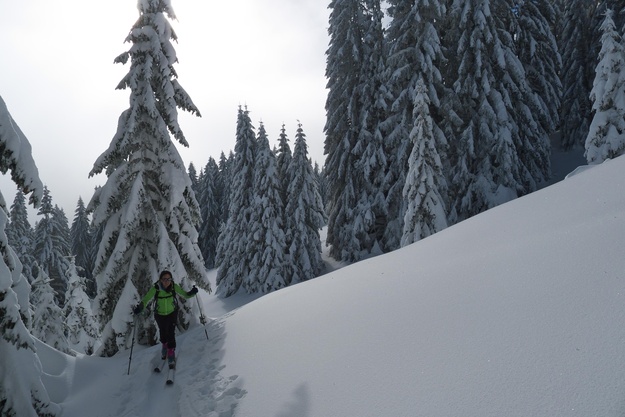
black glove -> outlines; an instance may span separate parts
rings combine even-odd
[[[193,286],[191,290],[187,293],[190,295],[194,295],[198,293],[198,288],[195,286]]]
[[[133,309],[133,313],[136,315],[140,314],[143,310],[143,305],[144,304],[140,303]]]

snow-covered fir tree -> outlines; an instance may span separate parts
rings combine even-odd
[[[517,2],[513,0],[506,5],[502,2],[494,2],[492,7],[498,26],[508,29],[499,31],[499,37],[504,48],[506,69],[502,72],[496,70],[496,76],[500,78],[499,84],[504,98],[504,103],[510,102],[506,109],[510,119],[513,148],[504,148],[515,155],[517,163],[515,169],[516,176],[513,180],[514,187],[507,186],[509,192],[516,187],[516,195],[511,198],[532,192],[552,176],[550,160],[551,153],[549,136],[555,127],[553,118],[557,111],[557,102],[546,105],[545,99],[558,98],[548,96],[557,91],[558,68],[545,64],[559,55],[555,44],[540,42],[542,36],[549,38],[550,27],[542,15],[542,11],[538,8],[539,2]],[[541,76],[550,78],[550,82],[538,82],[534,74],[535,67],[540,68]],[[517,5],[515,13],[505,13],[508,8]],[[501,197],[502,193],[496,192],[497,197]],[[538,25],[542,25],[540,29],[534,29]],[[533,86],[530,80],[536,81]],[[548,108],[553,110],[550,115]],[[546,50],[538,53],[542,48]],[[543,28],[546,32],[541,34]],[[535,50],[532,55],[531,48]]]
[[[204,168],[204,174],[209,176],[213,191],[213,203],[215,206],[215,212],[218,218],[215,224],[221,225],[223,201],[224,197],[224,179],[218,164],[216,160],[211,156]]]
[[[383,13],[381,9],[380,0],[364,0],[363,5],[363,35],[362,44],[364,60],[360,69],[360,81],[356,95],[360,102],[360,114],[355,126],[357,130],[357,137],[353,152],[357,157],[356,167],[358,176],[356,197],[357,202],[354,208],[354,221],[352,225],[353,241],[358,242],[358,253],[353,254],[353,259],[357,260],[389,250],[384,243],[384,233],[387,228],[388,218],[387,200],[385,195],[387,188],[386,178],[388,162],[385,151],[382,124],[386,118],[388,94],[386,90],[387,86],[383,78],[385,74],[386,47],[382,26]]]
[[[513,38],[509,29],[514,23],[511,1],[469,0],[457,0],[452,4],[451,19],[457,23],[457,30],[453,38],[457,48],[450,66],[456,70],[453,86],[457,99],[455,111],[461,120],[452,137],[448,137],[453,166],[451,179],[452,191],[450,219],[453,224],[535,189],[536,181],[528,167],[531,160],[526,160],[534,140],[544,140],[544,138],[532,138],[521,132],[525,124],[533,126],[537,122],[530,108],[532,98],[523,67],[515,52]]]
[[[40,267],[37,273],[37,277],[32,286],[31,300],[33,311],[33,317],[32,334],[45,343],[64,353],[72,354],[66,335],[65,317],[61,308],[56,301],[55,292],[51,285],[51,281],[44,269]]]
[[[192,162],[189,164],[188,171],[188,175],[191,182],[192,188],[192,189],[196,194],[196,198],[199,202],[199,198],[197,196],[199,189],[199,180],[197,171],[194,164]]]
[[[561,133],[561,146],[565,149],[580,148],[584,146],[584,142],[588,134],[591,118],[591,103],[589,98],[592,87],[592,80],[587,75],[587,68],[590,62],[594,62],[595,56],[591,56],[591,20],[592,2],[588,0],[571,0],[566,3],[565,13],[563,17],[564,23],[560,39],[562,43],[558,46],[562,56],[562,72],[561,77],[563,88],[563,93],[560,111]],[[595,62],[591,66],[595,68]]]
[[[292,158],[292,151],[288,141],[290,141],[286,132],[286,128],[284,124],[282,124],[278,141],[278,147],[275,153],[276,154],[277,168],[280,185],[280,193],[282,204],[281,210],[283,218],[282,219],[282,224],[286,229],[288,222],[286,211],[289,182],[290,182],[288,171]],[[288,260],[288,248],[290,245],[289,237],[285,228],[285,259],[286,261],[284,269],[285,277],[287,284],[290,280],[292,275],[290,262]]]
[[[524,66],[528,83],[540,104],[540,108],[533,110],[538,113],[540,122],[544,131],[547,135],[552,134],[559,126],[560,109],[562,93],[562,84],[560,78],[560,72],[562,68],[562,61],[555,35],[552,29],[559,18],[551,2],[547,0],[536,0],[530,1],[524,0],[518,14],[519,26],[519,36],[517,36],[517,42],[520,58]]]
[[[406,202],[406,208],[401,245],[405,246],[427,237],[447,227],[446,201],[448,188],[438,148],[443,149],[446,145],[446,140],[442,131],[434,122],[430,113],[430,102],[427,89],[423,80],[419,80],[415,87],[414,111],[415,115],[415,125],[410,134],[413,145],[409,161],[409,167],[403,191],[403,197]]]
[[[623,24],[625,19],[625,15],[619,12],[624,6],[623,0],[590,0],[588,15],[589,17],[589,38],[590,44],[588,54],[588,59],[586,67],[586,74],[587,82],[591,90],[593,85],[595,77],[595,70],[598,63],[598,59],[602,46],[601,40],[604,32],[602,28],[606,12],[612,10],[612,19],[618,32],[623,28]],[[592,120],[593,113],[589,116]],[[585,141],[581,142],[583,146]]]
[[[227,222],[218,238],[217,261],[218,271],[216,281],[218,295],[225,297],[235,294],[240,288],[244,279],[250,274],[250,260],[252,255],[247,251],[251,215],[254,193],[254,171],[256,140],[254,130],[247,109],[238,108],[236,139],[231,175],[228,215]]]
[[[451,120],[453,113],[450,109],[443,110],[444,106],[443,98],[444,92],[440,66],[445,63],[439,32],[439,27],[446,13],[446,9],[443,3],[435,0],[429,2],[390,0],[388,10],[391,20],[387,33],[389,56],[387,60],[387,88],[391,96],[390,110],[385,122],[387,133],[386,144],[389,161],[387,202],[389,213],[389,219],[385,234],[385,244],[390,249],[397,249],[405,229],[404,223],[408,201],[403,195],[415,136],[413,131],[417,125],[417,118],[422,116],[415,109],[417,93],[417,84],[421,81],[426,90],[425,95],[431,104],[428,108],[435,132],[439,133],[437,124],[443,112]],[[435,140],[440,143],[430,144],[437,148],[438,155],[446,162],[445,138],[436,136]],[[444,180],[439,179],[437,183],[444,184]],[[415,226],[408,225],[409,231]],[[439,190],[444,194],[446,190]]]
[[[596,9],[595,14],[595,18],[599,23],[597,32],[602,33],[601,25],[602,26],[605,15],[608,10],[612,10],[612,17],[615,26],[618,31],[623,28],[623,25],[625,25],[625,14],[623,13],[625,10],[625,3],[621,0],[598,0]]]
[[[68,257],[71,256],[71,234],[68,219],[63,209],[55,204],[52,214],[53,229],[53,233],[57,236],[58,242],[59,247],[63,253],[67,253],[66,258],[70,258]],[[69,260],[67,260],[67,264],[69,265]]]
[[[589,164],[597,164],[619,156],[625,153],[625,47],[623,39],[618,33],[614,23],[612,10],[607,10],[602,27],[603,33],[601,40],[602,46],[599,56],[599,60],[596,70],[596,75],[590,97],[593,104],[594,115],[585,144],[586,157]]]
[[[281,190],[280,194],[283,202],[283,208],[286,207],[287,198],[289,181],[288,174],[287,172],[292,158],[292,152],[289,143],[288,135],[287,135],[284,123],[281,128],[278,143],[278,147],[276,155],[277,157],[277,168],[281,186]]]
[[[327,179],[322,170],[317,162],[315,162],[313,170],[319,187],[319,191],[322,201],[323,207],[326,208],[327,194],[327,187],[328,189]],[[324,225],[327,221],[327,217],[324,217]]]
[[[34,243],[34,231],[29,222],[25,194],[20,190],[18,190],[10,210],[10,222],[7,226],[6,231],[8,242],[16,253],[22,265],[22,273],[31,284],[34,280],[34,276],[33,272],[35,267],[36,261],[33,255]]]
[[[217,241],[222,223],[221,208],[221,203],[218,190],[222,187],[218,184],[219,178],[219,169],[215,160],[211,157],[205,167],[199,178],[199,198],[198,200],[201,210],[202,223],[199,231],[199,246],[202,252],[206,268],[214,269],[217,252]]]
[[[42,218],[37,222],[34,233],[35,240],[34,255],[39,266],[50,280],[55,293],[57,304],[62,305],[64,302],[64,295],[67,288],[67,278],[65,274],[68,268],[69,264],[68,258],[71,253],[69,239],[69,229],[66,216],[60,208],[52,205],[52,198],[48,188],[44,186],[44,193],[41,205],[37,214]]]
[[[91,238],[90,244],[90,249],[87,268],[91,274],[91,280],[86,281],[86,290],[88,295],[92,300],[97,296],[97,285],[94,273],[98,248],[99,248],[102,241],[102,237],[104,232],[105,223],[101,223],[96,226],[92,220],[89,226],[89,234]]]
[[[228,221],[232,178],[233,172],[233,167],[235,159],[233,152],[229,152],[228,158],[222,151],[220,156],[219,165],[219,174],[216,183],[216,192],[219,197],[222,228]]]
[[[98,288],[94,311],[102,327],[102,346],[98,353],[104,356],[113,355],[129,343],[130,327],[133,321],[132,308],[158,277],[159,272],[165,269],[172,271],[175,281],[187,288],[193,283],[210,291],[201,254],[197,242],[200,211],[192,189],[192,184],[170,135],[183,146],[189,146],[178,123],[178,108],[199,116],[199,111],[178,81],[174,65],[178,61],[171,41],[178,40],[167,17],[176,19],[170,1],[145,0],[138,3],[139,17],[126,39],[131,48],[117,57],[114,62],[125,64],[130,61],[129,73],[118,84],[117,89],[130,89],[129,108],[121,114],[116,132],[109,147],[96,161],[90,175],[105,173],[107,177],[106,183],[94,193],[87,210],[93,213],[94,226],[105,225],[94,269]],[[156,330],[153,316],[139,321],[136,328],[139,343],[154,343]],[[191,303],[180,302],[179,323],[182,328],[187,328],[192,317]]]
[[[42,370],[41,363],[36,353],[35,342],[25,323],[29,321],[29,299],[30,285],[21,272],[21,264],[17,256],[10,246],[5,232],[8,221],[6,214],[8,212],[4,197],[0,194],[0,376],[0,416],[52,417],[61,415],[60,407],[51,401],[42,380]],[[5,151],[0,156],[0,171],[4,173],[11,171],[11,177],[19,189],[29,195],[29,203],[36,206],[41,202],[43,191],[43,185],[39,177],[37,168],[32,157],[32,149],[27,139],[9,112],[4,101],[0,96],[0,144]]]
[[[271,150],[264,125],[261,123],[258,130],[257,141],[254,156],[254,169],[253,196],[251,202],[247,243],[246,250],[250,256],[249,263],[249,273],[243,277],[242,286],[248,293],[267,293],[287,286],[285,255],[285,239],[283,225],[283,202],[280,194],[281,184],[278,175],[276,156]]]
[[[353,125],[358,118],[357,100],[351,98],[358,85],[359,78],[358,69],[363,58],[360,45],[362,36],[359,25],[353,24],[361,21],[360,16],[359,0],[332,0],[329,6],[330,12],[328,33],[330,37],[327,59],[326,73],[328,93],[325,107],[326,111],[326,123],[324,128],[326,136],[324,150],[326,157],[324,171],[328,180],[328,199],[327,208],[329,217],[326,243],[330,246],[330,255],[336,259],[348,259],[357,248],[353,247],[351,227],[353,220],[353,208],[356,202],[355,177],[355,159],[352,153],[356,138]]]
[[[307,151],[306,137],[300,122],[298,126],[292,158],[288,171],[289,184],[287,197],[286,214],[286,233],[289,244],[288,255],[290,274],[288,284],[294,284],[317,277],[323,270],[323,262],[321,258],[321,244],[319,232],[325,222],[325,214],[318,184]]]
[[[92,272],[92,260],[93,246],[92,248],[93,239],[91,235],[91,227],[90,222],[85,205],[81,197],[79,197],[76,208],[74,218],[70,230],[70,241],[71,253],[74,259],[74,263],[78,268],[79,274],[85,278],[85,283],[86,289],[93,297],[95,294],[95,283]]]
[[[516,118],[520,127],[519,132],[520,141],[517,146],[520,161],[527,171],[528,180],[525,189],[526,193],[535,190],[551,177],[551,146],[550,137],[559,127],[560,100],[562,95],[562,85],[560,80],[561,58],[554,34],[551,29],[556,18],[552,5],[547,0],[521,1],[517,15],[518,25],[518,35],[514,36],[520,60],[522,61],[529,90],[526,94],[527,98],[518,97],[517,102],[528,103],[527,109],[517,105],[513,107],[517,113]],[[531,119],[525,116],[525,112],[532,115]]]
[[[330,4],[329,32],[330,42],[328,50],[326,71],[328,94],[326,102],[325,148],[326,159],[324,170],[328,180],[328,232],[326,241],[330,248],[330,255],[337,260],[356,261],[371,255],[379,247],[375,225],[377,213],[373,205],[380,201],[376,197],[379,190],[370,185],[378,179],[379,167],[386,163],[379,156],[380,149],[376,141],[380,138],[377,131],[379,127],[378,106],[379,61],[383,56],[380,43],[381,29],[379,1],[343,0],[333,0]],[[377,158],[371,161],[365,160],[364,154]]]
[[[67,275],[68,277],[68,288],[65,297],[65,304],[63,310],[67,334],[67,340],[70,348],[78,352],[92,355],[97,342],[99,338],[99,326],[96,322],[91,309],[91,302],[86,293],[86,287],[85,278],[80,276],[77,270],[77,266],[72,259]]]

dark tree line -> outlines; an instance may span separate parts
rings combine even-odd
[[[332,0],[330,4],[329,36],[326,73],[328,86],[324,176],[327,183],[328,240],[331,256],[344,261],[355,261],[406,245],[497,205],[539,189],[551,178],[551,144],[573,152],[583,152],[595,112],[591,98],[602,38],[602,25],[607,9],[613,9],[617,28],[623,28],[623,2],[586,0],[567,1],[531,0],[438,0],[428,2],[395,0]]]

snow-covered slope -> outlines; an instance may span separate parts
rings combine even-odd
[[[322,417],[551,416],[623,416],[625,407],[625,158],[618,158],[571,177],[555,185],[482,214],[406,248],[341,269],[314,280],[272,293],[216,318],[207,326],[208,342],[203,328],[197,326],[179,337],[180,353],[175,386],[165,387],[163,375],[152,374],[150,362],[159,349],[135,347],[130,373],[127,377],[128,352],[111,359],[82,357],[74,360],[53,352],[41,356],[45,371],[52,375],[44,382],[69,417],[96,416]],[[225,311],[223,300],[204,294],[205,311]]]

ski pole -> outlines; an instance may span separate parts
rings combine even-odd
[[[207,321],[204,315],[203,310],[199,301],[199,294],[196,294],[196,299],[200,313],[200,321],[204,326],[205,334],[208,341],[209,339],[209,337],[207,332],[206,325]]]
[[[129,375],[132,357],[133,350],[134,346],[135,337],[136,321],[136,316],[133,321],[132,338],[131,348],[130,352],[128,368],[127,375]]]

